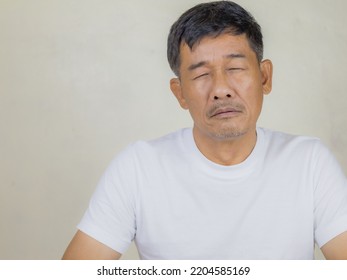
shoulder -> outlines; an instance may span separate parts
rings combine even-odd
[[[258,131],[261,131],[266,141],[269,142],[277,144],[277,143],[282,144],[289,144],[293,143],[303,145],[309,145],[321,142],[319,138],[315,137],[300,135],[296,135],[283,132],[279,131],[272,130],[265,128],[258,128]]]
[[[178,150],[183,148],[188,140],[191,133],[191,129],[187,128],[179,130],[160,137],[155,139],[144,141],[138,141],[132,144],[127,148],[138,156],[144,155],[165,153],[164,154],[177,152]]]
[[[316,137],[289,134],[287,133],[260,128],[258,129],[263,136],[263,144],[265,156],[265,159],[276,160],[274,159],[283,160],[288,166],[291,162],[295,166],[304,166],[316,169],[317,166],[323,165],[325,166],[327,162],[335,161],[335,157],[322,141],[322,140]]]
[[[146,146],[150,148],[155,148],[153,149],[159,148],[166,147],[174,145],[179,145],[187,140],[187,139],[192,132],[192,128],[184,128],[179,130],[178,130],[157,138],[151,140],[145,141],[139,141],[138,140],[137,145],[142,145]]]
[[[113,168],[120,165],[129,165],[135,167],[139,164],[163,157],[168,156],[173,156],[181,153],[184,148],[189,140],[189,136],[191,133],[191,128],[185,128],[151,140],[142,140],[134,142],[130,144],[117,154],[111,164]]]
[[[308,153],[306,152],[312,153],[316,152],[320,150],[327,150],[325,146],[319,138],[315,137],[291,134],[283,132],[262,128],[258,128],[258,132],[260,132],[263,136],[265,148],[270,151],[279,152],[283,153],[284,152],[292,153],[290,152],[299,153]]]

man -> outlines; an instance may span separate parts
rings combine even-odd
[[[141,259],[312,259],[314,255],[314,242],[318,243],[327,259],[347,259],[347,182],[339,166],[328,150],[317,139],[293,136],[260,128],[256,124],[262,107],[263,95],[270,93],[272,85],[272,62],[263,59],[263,45],[260,27],[249,13],[233,2],[221,1],[197,5],[183,14],[171,28],[168,41],[168,57],[170,65],[177,77],[170,81],[171,89],[183,109],[189,110],[194,122],[193,129],[184,129],[153,141],[135,143],[126,148],[111,164],[102,178],[76,234],[64,255],[64,259],[117,259],[135,239]]]

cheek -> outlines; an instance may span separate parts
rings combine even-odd
[[[184,95],[188,105],[190,108],[195,110],[202,109],[207,102],[208,102],[209,96],[209,85],[206,83],[200,82],[196,82],[198,83],[192,83],[185,87],[184,90]]]
[[[239,97],[247,108],[249,112],[250,113],[256,117],[258,116],[261,110],[263,101],[263,95],[261,82],[251,77],[244,77],[242,80],[237,82],[237,92],[239,93]]]
[[[186,95],[186,101],[189,112],[193,120],[197,123],[204,119],[206,114],[206,107],[208,102],[201,91],[192,91],[194,90],[190,91],[188,95]]]
[[[250,93],[252,92],[254,88],[258,87],[256,80],[252,74],[248,72],[245,72],[245,73],[238,75],[234,76],[232,80],[232,82],[235,87],[238,91],[246,93]]]
[[[190,85],[190,92],[192,93],[192,97],[196,99],[199,99],[208,100],[209,93],[211,90],[211,86],[212,82],[211,79],[206,78],[199,81],[196,81]]]

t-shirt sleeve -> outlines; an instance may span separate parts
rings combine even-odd
[[[136,181],[135,170],[132,154],[131,146],[119,154],[111,163],[101,178],[97,187],[90,201],[89,206],[77,228],[83,232],[116,251],[122,254],[125,252],[134,238],[136,230],[135,215],[136,201],[135,197]]]
[[[347,231],[347,180],[342,170],[337,161],[328,149],[319,142],[316,147],[314,159],[314,178],[314,213],[315,239],[320,248],[321,247],[336,236],[346,231]]]

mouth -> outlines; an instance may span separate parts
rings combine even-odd
[[[242,113],[242,110],[238,108],[232,107],[226,107],[222,108],[219,108],[211,112],[211,114],[209,114],[210,118],[229,118],[234,117]]]

